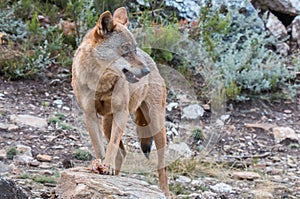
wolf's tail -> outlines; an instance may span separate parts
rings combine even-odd
[[[149,159],[152,146],[153,141],[153,137],[148,137],[150,138],[140,138],[141,146],[141,148],[146,158]]]

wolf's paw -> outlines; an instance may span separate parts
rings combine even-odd
[[[93,160],[91,164],[92,164],[92,166],[91,170],[94,174],[95,173],[103,175],[115,175],[115,170],[110,166],[108,166],[104,164],[101,163],[103,162],[99,159],[94,159],[96,160]]]
[[[115,175],[115,170],[110,166],[108,166],[104,165],[104,173],[102,174],[107,175]]]
[[[105,166],[103,165],[102,164],[100,159],[97,159],[93,160],[91,164],[92,164],[92,167],[91,171],[98,174],[102,174],[103,175],[105,171]]]

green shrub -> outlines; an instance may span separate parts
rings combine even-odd
[[[195,128],[192,132],[192,136],[195,141],[203,140],[204,138],[204,134],[202,129],[198,128],[196,130]]]
[[[235,10],[228,10],[228,13],[221,13],[211,9],[206,8],[206,12],[202,13],[200,24],[200,36],[199,41],[206,45],[206,49],[214,62],[213,69],[222,76],[227,98],[241,100],[249,99],[253,95],[260,95],[265,92],[270,91],[280,91],[281,88],[291,76],[286,67],[286,60],[278,54],[268,49],[268,46],[276,44],[277,40],[271,36],[265,31],[260,31],[256,29],[257,24],[256,20],[256,16],[247,17]],[[224,20],[219,20],[220,17]]]
[[[92,159],[92,155],[89,151],[80,149],[76,149],[74,152],[74,154],[75,158],[79,160],[88,161]]]
[[[27,37],[28,33],[28,29],[26,24],[22,19],[15,16],[14,14],[15,6],[11,6],[13,7],[7,7],[1,10],[0,15],[0,32],[8,34],[10,39],[13,41],[22,41]]]
[[[36,182],[42,183],[43,184],[47,183],[56,184],[57,182],[55,178],[50,176],[34,176],[32,179]]]
[[[187,195],[191,193],[185,186],[179,183],[174,183],[176,184],[171,184],[170,187],[170,191],[176,195],[182,195],[180,194],[184,195]]]
[[[14,147],[10,147],[12,148],[8,148],[6,152],[6,155],[8,159],[14,159],[12,158],[20,152]]]

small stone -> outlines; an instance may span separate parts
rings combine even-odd
[[[219,183],[214,185],[209,187],[215,192],[220,193],[231,193],[233,192],[233,188],[229,185],[224,183]]]
[[[204,110],[200,105],[196,104],[191,104],[193,105],[190,105],[184,108],[183,109],[182,119],[196,119],[203,116],[204,112]]]
[[[50,169],[54,167],[50,164],[46,162],[42,162],[39,166],[39,168],[44,169]]]
[[[54,175],[54,172],[50,170],[42,170],[38,172],[40,173],[38,174],[45,175]]]
[[[297,168],[298,167],[297,164],[291,163],[288,162],[287,165],[291,168]]]
[[[220,119],[224,122],[230,118],[230,115],[221,115]]]
[[[273,195],[270,193],[264,190],[255,190],[251,192],[254,196],[254,198],[258,198],[269,199],[274,199]]]
[[[63,106],[62,109],[68,111],[70,111],[70,108],[66,106]]]
[[[71,135],[67,137],[69,137],[69,138],[75,141],[77,141],[79,140],[75,137],[77,136]]]
[[[202,181],[200,180],[192,180],[191,185],[196,186],[198,186],[202,184]]]
[[[210,109],[210,105],[209,104],[206,104],[202,105],[202,106],[204,110],[209,111]]]
[[[274,162],[280,162],[281,160],[282,159],[276,156],[272,156],[272,157],[269,158]]]
[[[172,127],[171,129],[172,133],[176,136],[180,135],[179,134],[175,127]]]
[[[168,131],[165,133],[169,136],[173,135],[173,132],[172,131]]]
[[[276,52],[277,52],[282,55],[285,56],[287,56],[289,52],[290,48],[289,45],[283,42],[284,43],[280,43],[276,45]]]
[[[286,109],[288,110],[284,110],[284,113],[289,114],[293,113],[291,112],[293,111]]]
[[[224,126],[224,122],[220,119],[217,119],[215,123],[215,127],[220,128]]]
[[[63,105],[63,101],[59,99],[55,100],[52,102],[57,105]]]
[[[296,134],[294,130],[289,127],[275,127],[272,132],[274,136],[275,140],[277,143],[281,143],[283,141],[287,139],[291,139],[290,140],[299,142],[299,138],[297,134]]]
[[[168,146],[168,151],[167,149],[168,157],[183,157],[187,158],[191,157],[192,153],[192,152],[188,145],[184,142],[179,142],[181,143],[176,144],[178,143],[170,143]]]
[[[51,162],[52,158],[51,156],[47,155],[38,154],[37,156],[37,160],[44,162]]]
[[[237,179],[244,180],[244,179],[251,180],[260,178],[260,175],[257,173],[253,172],[249,172],[245,171],[246,172],[233,172],[232,177]]]
[[[29,161],[29,166],[36,167],[38,167],[40,164],[41,163],[35,160],[30,162]]]
[[[59,149],[64,149],[64,146],[62,145],[58,145],[56,146],[57,145],[53,146],[50,148],[58,150]]]
[[[177,108],[179,104],[176,102],[172,102],[168,104],[166,108],[168,112],[169,111],[172,111],[173,108]]]
[[[189,177],[180,175],[176,180],[176,182],[187,184],[191,182],[191,179]]]

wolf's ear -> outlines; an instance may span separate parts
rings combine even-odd
[[[125,7],[121,7],[116,10],[115,11],[113,15],[113,20],[122,24],[123,25],[128,26],[129,23],[128,18],[127,12]]]
[[[96,33],[102,37],[104,37],[108,35],[109,33],[113,31],[115,26],[113,22],[112,14],[108,11],[105,12],[100,15],[100,16],[96,26],[97,27],[96,32]]]

